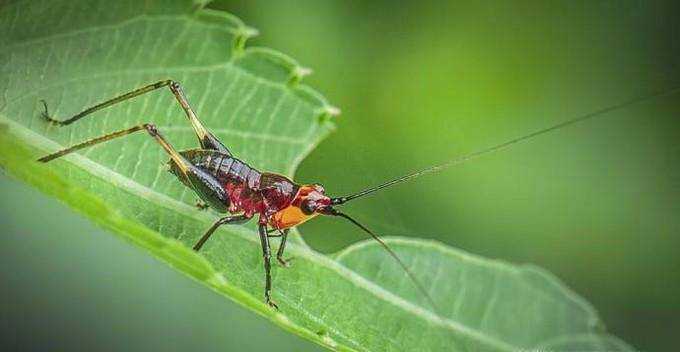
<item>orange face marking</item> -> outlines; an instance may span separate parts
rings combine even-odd
[[[315,212],[309,215],[303,213],[301,209],[298,206],[290,205],[289,206],[281,210],[274,214],[273,218],[274,226],[279,229],[284,229],[296,226],[303,223],[319,214]]]
[[[318,185],[305,185],[300,187],[294,199],[289,206],[280,210],[273,215],[270,221],[273,227],[280,229],[285,229],[299,225],[311,219],[319,214],[317,211],[309,211],[305,212],[302,210],[303,202],[307,202],[308,206],[312,202],[316,205],[326,205],[330,204],[330,198],[324,195],[324,191],[322,187]]]

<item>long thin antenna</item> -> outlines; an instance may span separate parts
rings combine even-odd
[[[368,195],[377,191],[406,181],[423,175],[439,171],[449,167],[454,166],[484,155],[501,150],[518,143],[522,142],[540,135],[548,133],[616,110],[648,100],[670,94],[680,89],[680,86],[634,98],[624,102],[598,110],[531,133],[482,150],[477,151],[451,160],[442,164],[433,166],[407,174],[371,188],[366,189],[352,195],[335,198],[333,198],[331,204],[336,205],[342,204],[354,199]]]
[[[403,269],[417,288],[426,298],[437,314],[440,312],[437,305],[422,284],[417,280],[415,276],[404,263],[396,254],[380,237],[364,226],[346,214],[343,213],[331,208],[327,214],[342,217],[348,220],[367,233],[381,245]]]

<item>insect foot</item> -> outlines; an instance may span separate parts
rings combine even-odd
[[[40,100],[43,106],[43,110],[41,113],[41,117],[51,124],[54,125],[61,125],[60,121],[53,119],[50,115],[48,110],[48,106],[45,100]]]
[[[283,267],[288,268],[291,266],[291,261],[292,261],[296,258],[292,257],[285,259],[281,257],[277,256],[277,260]]]
[[[279,310],[278,305],[268,297],[266,297],[266,302],[269,306],[277,311]]]

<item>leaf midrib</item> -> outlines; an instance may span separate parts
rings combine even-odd
[[[504,351],[514,351],[521,347],[512,345],[448,318],[441,317],[390,292],[339,263],[309,248],[304,248],[297,244],[292,244],[288,250],[316,264],[324,267],[336,273],[354,285],[370,293],[379,299],[410,313],[427,322],[467,336],[477,341]],[[215,220],[207,214],[198,212],[190,206],[138,183],[131,179],[99,164],[90,159],[78,154],[72,154],[66,157],[68,161],[80,167],[104,181],[109,182],[117,186],[126,185],[123,189],[144,199],[198,221],[209,222]],[[28,129],[4,115],[0,115],[0,119],[10,125],[10,132],[19,132],[14,134],[18,137],[41,149],[50,150],[59,149],[60,145]],[[243,239],[256,243],[258,242],[254,237],[252,232],[240,226],[229,227],[229,231],[234,233]],[[297,309],[303,308],[293,302]],[[316,317],[319,321],[323,317]]]

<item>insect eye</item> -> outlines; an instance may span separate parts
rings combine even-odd
[[[314,212],[315,208],[315,202],[314,202],[310,200],[306,200],[302,202],[300,207],[302,211],[305,215],[310,215]]]

